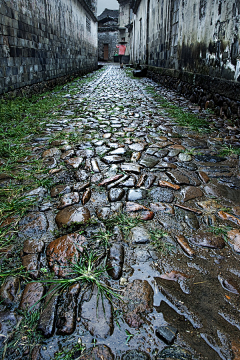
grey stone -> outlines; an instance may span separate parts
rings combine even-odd
[[[154,202],[164,202],[171,203],[174,199],[174,195],[173,190],[166,188],[153,188],[150,193],[151,197]]]
[[[121,200],[125,194],[125,190],[123,189],[117,188],[114,188],[110,189],[110,190],[108,194],[108,198],[110,202],[113,202]]]
[[[131,229],[130,238],[132,243],[135,244],[145,244],[150,242],[151,238],[151,237],[149,233],[144,227],[140,226],[137,226]]]
[[[128,193],[127,200],[129,201],[133,201],[140,200],[146,197],[146,190],[138,189],[132,189],[128,191]]]
[[[90,334],[96,338],[105,338],[113,333],[113,321],[112,306],[109,300],[105,297],[103,297],[103,302],[98,296],[98,290],[96,286],[95,286],[89,298],[85,299],[87,292],[83,298],[81,309],[81,318],[82,322],[86,328],[90,333]]]
[[[163,340],[163,341],[169,345],[173,343],[173,342],[176,337],[177,331],[177,329],[170,325],[166,325],[168,326],[161,326],[156,329],[156,333],[159,338]]]
[[[124,158],[121,157],[117,155],[108,155],[110,156],[106,156],[102,158],[102,161],[106,163],[107,164],[115,164],[119,163],[124,162]]]
[[[143,166],[148,168],[152,168],[156,165],[158,164],[159,160],[159,159],[153,156],[145,156],[141,158],[140,165],[144,165]]]

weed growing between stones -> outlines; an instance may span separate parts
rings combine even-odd
[[[232,230],[233,229],[229,226],[227,226],[221,225],[223,226],[218,225],[220,226],[211,226],[209,227],[209,231],[216,235],[221,235],[226,243],[228,243],[228,239],[227,235],[228,231]]]
[[[117,225],[123,233],[124,237],[127,238],[128,238],[131,229],[136,226],[140,223],[144,221],[139,218],[141,217],[135,217],[133,218],[123,213],[121,213],[116,216],[115,216],[103,221],[108,230],[114,229],[112,228]]]
[[[151,245],[158,251],[164,254],[166,254],[170,252],[175,248],[173,244],[167,243],[163,240],[163,238],[168,236],[168,233],[160,229],[151,229],[149,230],[151,237]]]
[[[2,266],[1,264],[0,269],[0,286],[4,283],[5,279],[11,276],[18,276],[16,277],[21,278],[25,281],[29,280],[31,279],[28,272],[26,272],[25,268],[22,266],[21,266],[17,268],[9,269],[5,269],[3,264]]]
[[[209,125],[207,121],[195,115],[188,112],[184,109],[173,104],[168,101],[162,96],[161,96],[153,86],[147,86],[146,88],[148,93],[152,95],[156,102],[159,103],[160,107],[166,109],[167,113],[174,118],[174,120],[180,124],[182,126],[187,126],[193,130],[198,131],[198,132],[205,131],[203,132],[209,131]]]
[[[236,155],[240,156],[240,148],[234,147],[230,145],[229,146],[225,144],[220,151],[219,155],[222,156],[227,156]]]
[[[82,342],[80,338],[79,337],[77,344],[76,344],[70,349],[66,347],[56,353],[54,357],[54,360],[64,360],[79,359],[79,355],[81,359],[81,355],[82,353],[86,348],[86,346],[82,344]],[[77,359],[76,357],[77,355]]]
[[[113,233],[109,230],[102,230],[100,229],[97,234],[93,235],[93,239],[101,245],[107,250],[109,248],[110,244],[109,240],[110,240],[113,235]]]
[[[38,321],[40,316],[40,311],[34,310],[33,312],[27,311],[22,311],[18,310],[20,317],[18,322],[15,328],[7,337],[4,342],[4,347],[2,350],[2,359],[4,359],[7,349],[11,353],[13,353],[19,356],[19,358],[23,356],[27,353],[31,353],[31,352],[35,345],[39,343],[43,336],[37,330]]]
[[[100,296],[103,304],[103,299],[104,295],[112,304],[114,299],[118,300],[122,300],[122,298],[117,292],[117,290],[112,288],[105,283],[101,280],[107,270],[106,266],[102,266],[98,265],[99,260],[101,256],[91,250],[89,254],[86,248],[83,253],[81,253],[79,261],[71,264],[70,269],[70,273],[68,274],[68,278],[60,279],[46,279],[39,281],[50,285],[55,284],[55,288],[51,292],[51,294],[61,293],[68,288],[73,285],[77,283],[96,286],[98,290],[98,297],[97,304]],[[50,293],[48,293],[42,298],[44,298]]]

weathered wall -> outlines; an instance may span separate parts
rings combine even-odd
[[[97,68],[97,20],[94,13],[96,10],[96,0],[11,0],[0,0],[0,94],[29,85],[51,80],[71,74],[78,74],[85,73]]]
[[[239,52],[240,30],[240,0],[130,0],[134,13],[133,25],[131,39],[132,58],[134,62],[148,67],[148,76],[168,87],[174,89],[202,107],[213,109],[218,115],[225,117],[240,118],[240,56]]]
[[[118,43],[118,30],[112,31],[105,29],[105,31],[99,31],[98,36],[98,59],[102,61],[103,59],[104,61],[104,44],[108,44],[108,60],[113,61],[114,61],[114,55],[118,53],[116,46]]]
[[[230,80],[240,81],[240,59],[239,55],[240,21],[240,0],[169,0],[142,0],[139,5],[134,18],[133,51],[134,60],[154,66],[158,66],[180,70],[188,71],[192,71],[203,74]]]
[[[130,55],[130,49],[131,51],[130,42],[130,35],[126,26],[129,25],[130,21],[130,16],[131,12],[130,7],[130,3],[127,1],[122,0],[118,2],[120,3],[119,10],[119,41],[121,41],[123,37],[127,43],[126,46],[126,48],[125,55],[128,56]]]

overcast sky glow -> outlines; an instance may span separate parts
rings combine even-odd
[[[104,10],[106,8],[113,10],[119,9],[119,2],[118,4],[117,0],[98,0],[98,9],[97,14],[100,15]]]

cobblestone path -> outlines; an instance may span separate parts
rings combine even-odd
[[[33,317],[39,310],[38,330],[42,335],[32,349],[29,338],[21,338],[16,348],[7,348],[5,359],[124,359],[240,359],[240,353],[240,287],[239,283],[240,271],[240,182],[237,156],[219,156],[224,134],[215,127],[210,134],[195,132],[179,125],[145,88],[149,86],[164,95],[168,93],[148,79],[133,79],[115,65],[108,65],[95,79],[78,88],[78,82],[63,99],[65,110],[56,110],[58,116],[31,145],[34,155],[42,158],[49,171],[47,176],[53,183],[50,193],[42,186],[27,195],[37,197],[34,208],[20,221],[18,235],[23,245],[22,262],[31,275],[33,282],[19,284],[19,278],[9,277],[1,288],[1,331],[0,344],[4,347],[6,337],[20,325],[22,318],[16,310],[26,311],[29,307]],[[171,95],[174,101],[187,105],[184,99]]]

